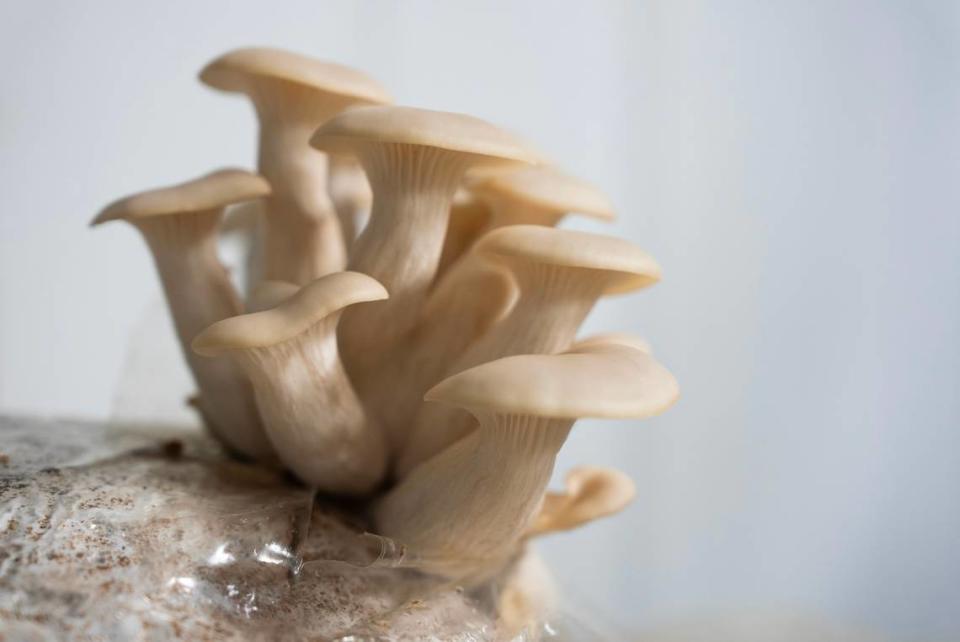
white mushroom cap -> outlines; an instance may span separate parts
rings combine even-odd
[[[255,47],[238,49],[227,53],[210,62],[199,74],[201,81],[214,88],[229,92],[249,92],[259,81],[268,80],[284,81],[334,96],[341,96],[353,102],[374,104],[391,102],[392,98],[378,82],[358,70],[338,64],[318,60],[299,54],[279,49]]]
[[[605,294],[616,294],[650,286],[660,280],[661,268],[651,256],[626,240],[614,237],[577,231],[562,230],[536,225],[511,225],[491,231],[479,240],[474,249],[477,253],[502,260],[521,260],[534,263],[581,268],[595,271],[597,278],[606,278]]]
[[[619,351],[546,355],[522,355],[504,358],[474,367],[446,379],[426,393],[425,399],[467,409],[472,412],[489,412],[572,419],[589,417],[606,418],[637,418],[655,415],[665,410],[675,402],[679,395],[678,385],[672,374],[648,355],[629,347]]]
[[[504,131],[480,119],[462,114],[396,106],[373,106],[355,108],[339,114],[320,127],[311,140],[311,145],[320,150],[338,154],[354,154],[362,146],[371,143],[391,143],[436,148],[475,156],[476,163],[507,162],[536,163],[536,156],[519,141]]]
[[[120,199],[110,204],[100,212],[92,222],[92,226],[115,220],[134,220],[158,216],[205,211],[224,207],[270,194],[270,187],[266,180],[257,174],[238,169],[221,169],[190,181],[146,191]]]
[[[386,299],[388,295],[383,286],[369,276],[355,272],[340,272],[325,276],[302,288],[275,308],[222,320],[212,325],[197,336],[192,343],[193,350],[199,354],[213,356],[232,350],[266,347],[286,341],[302,333],[323,319],[347,306],[357,303]]]
[[[569,213],[577,213],[604,220],[612,220],[616,217],[613,206],[605,195],[591,184],[561,172],[554,167],[542,166],[523,167],[509,173],[499,173],[471,183],[471,190],[481,198],[502,199],[521,206],[527,206],[560,214]]]

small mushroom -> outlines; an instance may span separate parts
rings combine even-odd
[[[476,417],[481,427],[416,468],[376,504],[374,514],[379,533],[402,543],[426,571],[463,580],[480,579],[515,552],[517,543],[534,519],[553,469],[555,458],[577,417],[637,418],[655,415],[670,406],[679,395],[675,378],[650,356],[629,348],[591,353],[512,356],[478,366],[444,380],[428,392],[425,399],[466,410]]]
[[[264,277],[303,285],[322,275],[341,270],[346,263],[346,254],[339,222],[327,190],[327,158],[309,145],[310,136],[320,124],[350,106],[390,102],[391,98],[379,83],[357,70],[278,49],[262,48],[243,48],[224,54],[207,65],[200,73],[200,80],[215,89],[247,94],[256,109],[260,125],[258,169],[273,187],[272,196],[264,202],[266,216]]]
[[[553,167],[543,165],[522,168],[512,172],[495,174],[470,183],[471,191],[491,208],[492,215],[488,228],[494,229],[508,225],[529,224],[554,227],[567,213],[577,213],[605,221],[613,220],[615,215],[612,205],[604,194],[591,184],[561,172]]]
[[[184,183],[148,191],[116,201],[102,210],[92,222],[93,226],[115,220],[126,220],[140,231],[151,250],[181,345],[200,392],[199,409],[211,431],[230,449],[250,457],[271,460],[273,451],[265,435],[255,405],[253,391],[245,374],[227,359],[197,359],[189,349],[189,343],[198,332],[212,323],[240,313],[241,303],[227,273],[217,255],[217,233],[224,210],[228,205],[263,197],[270,193],[270,187],[261,176],[235,169],[224,169]]]
[[[364,171],[355,158],[347,156],[333,155],[329,157],[329,180],[328,189],[339,219],[345,243],[348,253],[359,232],[365,225],[372,202],[372,193]]]
[[[568,348],[583,320],[601,296],[620,293],[650,286],[659,280],[660,268],[649,255],[625,240],[589,233],[529,225],[517,225],[500,228],[484,235],[472,252],[507,266],[513,273],[520,291],[519,299],[505,319],[483,335],[453,362],[447,374],[453,374],[494,359],[510,355],[554,353]],[[476,425],[469,414],[456,408],[424,403],[418,413],[396,467],[397,474],[402,475],[462,437]]]
[[[632,501],[636,493],[635,485],[629,477],[616,469],[599,467],[582,466],[572,469],[565,477],[566,493],[553,493],[549,492],[545,495],[538,515],[526,533],[527,538],[548,533],[573,529],[592,521],[620,512]]]
[[[366,171],[374,197],[369,223],[353,245],[348,268],[374,277],[390,291],[390,300],[349,310],[339,332],[345,366],[365,399],[372,371],[380,367],[382,355],[390,353],[413,329],[438,268],[452,198],[465,172],[472,167],[532,162],[533,155],[510,135],[488,123],[466,115],[395,106],[358,107],[339,114],[320,127],[310,141],[314,147],[331,154],[355,154]]]
[[[230,355],[250,377],[268,436],[282,461],[305,483],[331,493],[359,495],[372,491],[384,475],[387,457],[384,437],[379,427],[369,420],[344,371],[337,352],[336,327],[342,309],[354,304],[385,299],[388,293],[373,278],[354,272],[341,272],[325,276],[304,287],[272,309],[238,316],[215,323],[197,336],[193,343],[194,352],[206,356]]]

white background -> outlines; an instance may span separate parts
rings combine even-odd
[[[786,616],[907,640],[960,640],[960,122],[960,7],[954,2],[761,1],[453,2],[70,2],[1,0],[0,19],[0,411],[99,417],[110,415],[128,338],[159,293],[143,242],[122,225],[87,231],[87,221],[105,202],[132,191],[189,177],[223,165],[252,165],[255,121],[247,104],[200,87],[194,75],[207,60],[230,48],[252,43],[279,46],[364,68],[387,85],[401,103],[471,113],[525,134],[567,168],[604,188],[621,215],[613,230],[651,251],[664,266],[665,280],[651,291],[601,304],[586,329],[635,330],[645,335],[682,383],[683,400],[665,416],[646,422],[584,422],[575,429],[557,470],[583,462],[619,466],[636,478],[640,497],[623,516],[547,541],[543,549],[572,600],[632,631],[684,628],[683,622],[769,622],[783,631]]]

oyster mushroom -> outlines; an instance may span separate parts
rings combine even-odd
[[[388,293],[372,278],[356,272],[341,272],[325,276],[304,287],[272,309],[238,316],[215,323],[197,336],[193,343],[194,352],[206,356],[229,355],[250,377],[268,436],[282,461],[305,483],[331,493],[359,495],[370,492],[383,478],[387,457],[384,437],[379,427],[369,420],[344,371],[337,352],[336,326],[342,310],[349,305],[385,299]]]
[[[320,127],[310,141],[314,147],[331,154],[354,154],[365,169],[374,197],[369,223],[353,245],[348,268],[374,277],[390,291],[390,299],[374,305],[360,307],[347,311],[339,333],[344,362],[362,397],[367,397],[370,375],[414,327],[436,272],[442,249],[452,198],[465,172],[474,166],[531,163],[535,156],[511,136],[484,121],[466,115],[395,106],[360,107],[343,112]]]
[[[224,210],[228,205],[263,197],[270,193],[270,187],[262,177],[242,170],[224,169],[187,182],[134,195],[114,202],[101,211],[90,225],[95,226],[112,220],[125,220],[139,230],[151,250],[181,346],[200,392],[197,405],[209,428],[229,449],[250,457],[269,460],[273,457],[272,447],[266,437],[255,405],[253,391],[244,373],[227,359],[199,359],[189,349],[189,343],[197,333],[212,323],[240,313],[242,304],[217,254],[217,233]]]
[[[447,372],[452,374],[491,360],[510,355],[553,353],[568,348],[583,320],[601,296],[621,293],[650,286],[659,280],[660,268],[649,255],[625,240],[601,235],[529,225],[517,225],[500,228],[484,235],[472,252],[506,266],[512,271],[520,291],[519,298],[505,319],[483,335],[455,360]],[[468,413],[454,407],[424,403],[418,413],[396,467],[397,474],[402,475],[462,437],[476,425]]]
[[[199,74],[201,82],[222,91],[245,93],[253,103],[260,123],[258,169],[274,188],[271,197],[265,201],[264,277],[303,285],[322,275],[341,270],[346,263],[346,254],[339,221],[327,190],[327,158],[309,145],[310,136],[320,124],[349,107],[390,102],[391,98],[381,85],[360,71],[281,50],[266,48],[245,48],[228,52],[208,64]]]
[[[401,543],[424,570],[465,581],[480,580],[517,551],[517,544],[536,516],[558,452],[577,417],[636,418],[651,416],[668,408],[679,395],[674,377],[650,356],[629,348],[592,353],[512,356],[478,366],[446,379],[428,392],[425,399],[469,411],[479,422],[481,427],[415,469],[376,504],[374,514],[378,532]]]
[[[527,537],[537,536],[553,532],[573,529],[592,521],[620,512],[632,501],[636,493],[635,485],[629,477],[616,469],[599,467],[582,466],[572,469],[565,477],[566,493],[547,493],[543,499],[543,503],[537,516],[526,532]]]

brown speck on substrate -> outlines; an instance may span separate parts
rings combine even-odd
[[[0,452],[0,465],[5,466],[9,465],[10,459],[9,455],[8,455],[4,453]]]
[[[178,439],[174,439],[163,442],[162,449],[163,456],[169,459],[178,459],[182,457],[184,448],[183,442]]]

